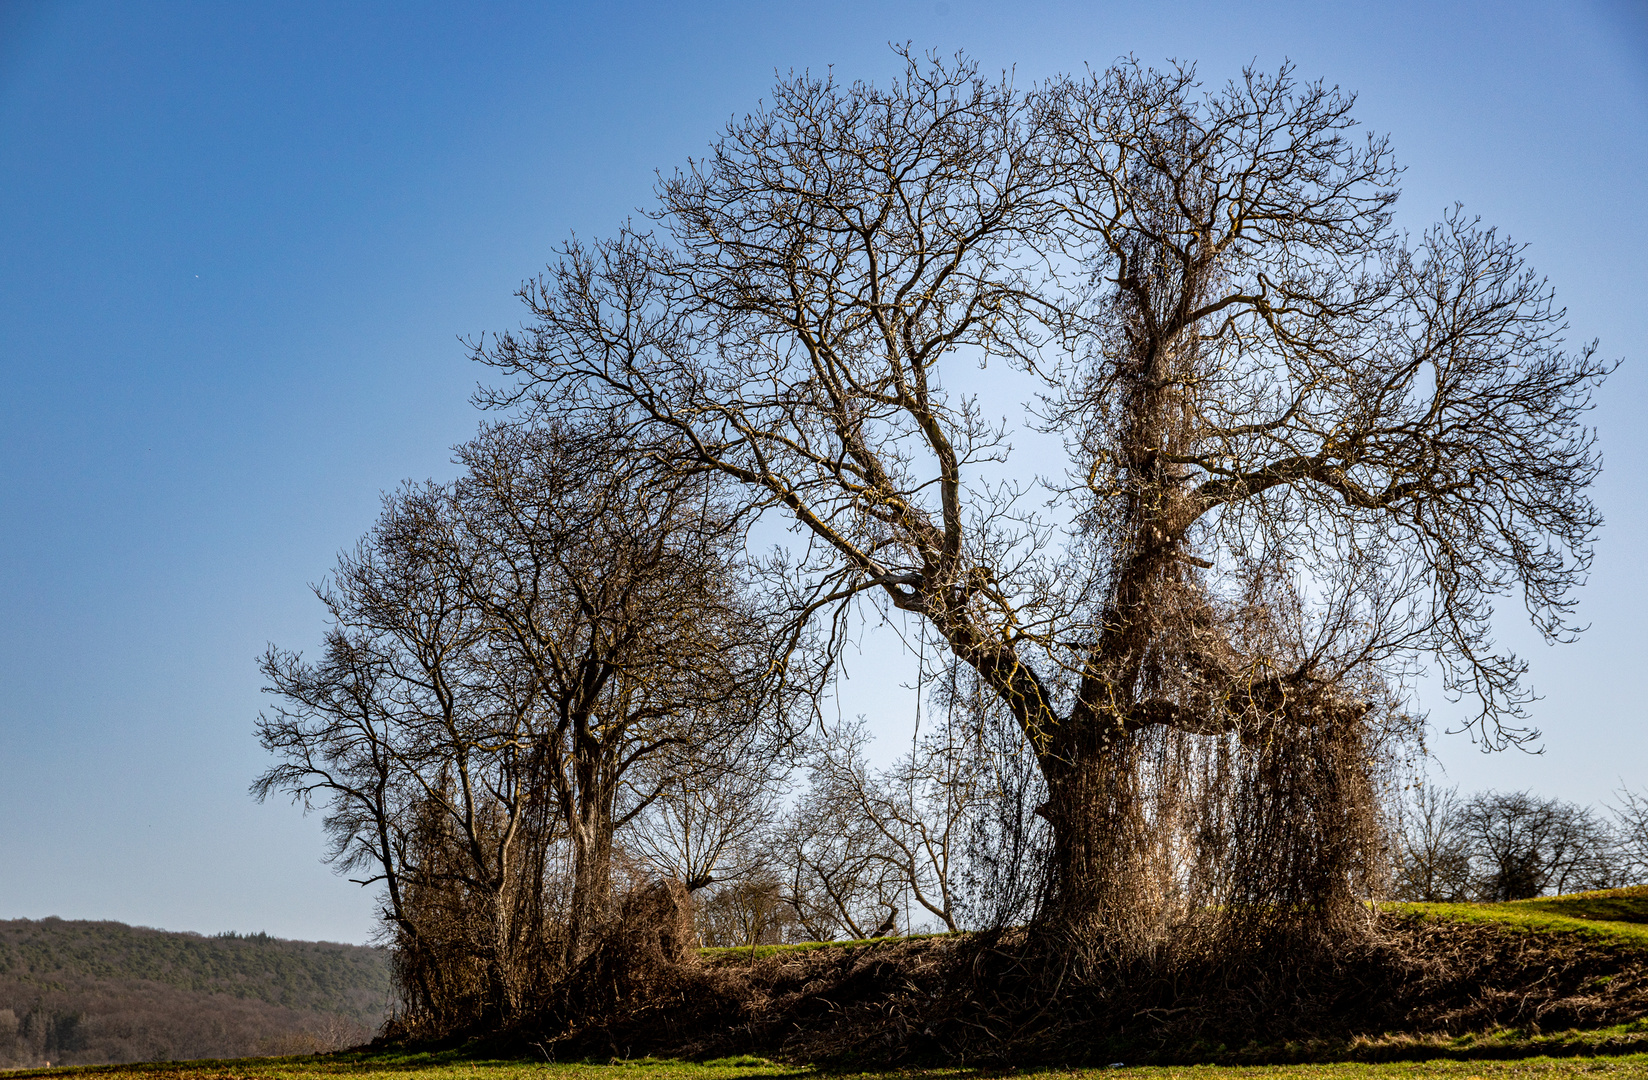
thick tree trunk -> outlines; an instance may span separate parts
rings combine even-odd
[[[1065,740],[1045,769],[1049,798],[1046,814],[1053,831],[1047,915],[1049,924],[1073,944],[1117,954],[1147,949],[1161,937],[1170,916],[1170,879],[1159,824],[1151,818],[1150,793],[1143,788],[1140,766],[1148,735],[1137,732],[1103,739]]]
[[[569,967],[576,966],[594,947],[611,899],[612,822],[610,814],[601,806],[586,801],[572,831],[574,850],[574,879],[567,942],[567,962]]]
[[[499,1012],[501,1021],[507,1022],[517,1014],[521,1006],[519,966],[515,951],[511,890],[507,878],[494,892],[491,905],[492,939],[488,969],[489,997]]]

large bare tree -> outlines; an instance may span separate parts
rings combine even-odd
[[[471,590],[487,613],[492,645],[542,694],[545,707],[533,745],[535,774],[557,808],[573,849],[573,887],[567,946],[569,960],[581,958],[609,903],[613,834],[670,788],[678,772],[649,766],[717,755],[766,719],[768,733],[782,737],[784,710],[772,688],[783,664],[783,637],[756,603],[741,570],[741,538],[713,475],[659,474],[645,459],[629,457],[604,430],[543,424],[492,427],[459,451],[468,471],[454,486],[454,504],[478,550]]]
[[[278,760],[253,786],[259,798],[281,791],[324,810],[332,860],[343,871],[365,871],[361,885],[382,884],[404,997],[413,1012],[454,1023],[509,1014],[521,1006],[530,979],[531,950],[542,931],[539,906],[542,847],[557,836],[536,808],[528,758],[541,697],[529,681],[495,662],[484,612],[468,587],[473,550],[455,527],[448,490],[410,485],[386,498],[383,513],[365,540],[341,557],[329,583],[316,590],[332,622],[319,660],[271,647],[260,665],[277,704],[257,722],[260,741]]]
[[[262,667],[279,704],[258,723],[263,744],[281,758],[254,787],[260,796],[281,790],[324,806],[336,861],[384,884],[408,993],[442,1025],[517,1015],[546,981],[587,955],[612,903],[614,834],[656,798],[664,782],[650,765],[663,755],[709,754],[771,717],[775,635],[740,571],[739,533],[727,527],[712,476],[659,476],[642,460],[625,456],[598,424],[491,427],[458,451],[466,472],[452,484],[407,488],[389,499],[378,525],[320,592],[334,624],[319,662],[271,648]],[[446,988],[474,958],[487,967],[478,989]],[[555,869],[564,844],[571,873],[564,898],[556,896]]]
[[[1368,763],[1403,717],[1402,679],[1424,660],[1479,705],[1477,732],[1495,742],[1519,738],[1523,664],[1492,644],[1494,599],[1515,591],[1545,635],[1562,639],[1599,519],[1585,492],[1598,466],[1582,416],[1605,365],[1562,344],[1563,317],[1516,245],[1456,212],[1411,241],[1391,224],[1397,174],[1383,141],[1356,138],[1349,97],[1279,71],[1203,93],[1190,71],[1121,66],[1022,93],[957,64],[911,61],[887,89],[802,76],[779,83],[769,105],[730,126],[705,159],[660,182],[654,229],[564,248],[560,260],[521,293],[533,321],[475,348],[510,380],[485,402],[611,416],[658,459],[741,483],[751,506],[783,514],[802,536],[787,555],[801,615],[841,614],[858,597],[913,613],[1011,710],[1046,779],[1053,840],[1051,908],[1062,925],[1157,932],[1171,912],[1352,913],[1380,836]],[[1063,475],[1038,479],[1012,459],[1011,378],[1030,417],[1069,452]],[[989,403],[964,390],[991,364]]]

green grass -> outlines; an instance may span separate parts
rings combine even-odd
[[[1385,905],[1386,910],[1417,914],[1429,919],[1466,922],[1489,922],[1527,931],[1566,931],[1605,941],[1648,948],[1648,886],[1634,886],[1629,888],[1572,894],[1555,897],[1499,903],[1393,903]]]
[[[1625,888],[1579,893],[1562,896],[1512,902],[1505,907],[1558,916],[1588,920],[1648,924],[1648,884]]]
[[[54,1075],[72,1073],[116,1080],[327,1080],[342,1076],[367,1077],[380,1073],[393,1080],[786,1080],[804,1078],[823,1080],[969,1080],[1010,1075],[1015,1080],[1102,1080],[1120,1075],[1154,1080],[1285,1080],[1408,1080],[1494,1078],[1648,1078],[1648,1055],[1541,1057],[1484,1061],[1459,1060],[1271,1066],[1178,1066],[1089,1069],[962,1070],[950,1069],[831,1073],[746,1056],[701,1063],[647,1059],[624,1062],[555,1064],[469,1059],[452,1053],[425,1055],[363,1055],[119,1066],[49,1070]],[[42,1076],[39,1070],[9,1074],[19,1077]]]
[[[866,946],[889,945],[903,942],[950,936],[961,936],[959,932],[953,935],[949,933],[931,933],[862,939],[766,945],[700,948],[700,955],[707,959],[763,958],[780,953]]]
[[[644,1058],[631,1061],[551,1063],[469,1057],[463,1049],[431,1053],[346,1053],[297,1057],[94,1066],[3,1072],[7,1079],[40,1076],[81,1076],[111,1080],[328,1080],[344,1077],[378,1077],[382,1080],[771,1080],[808,1074],[806,1069],[748,1056],[701,1062]]]

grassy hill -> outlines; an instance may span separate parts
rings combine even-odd
[[[263,934],[206,936],[133,927],[116,923],[53,919],[0,921],[0,1065],[79,1064],[257,1054],[329,1048],[365,1040],[383,1021],[389,1006],[389,969],[385,950],[352,945],[281,940]]]
[[[1613,943],[1648,948],[1648,884],[1631,887],[1501,903],[1402,903],[1385,905],[1389,911],[1415,914],[1428,919],[1460,922],[1493,923],[1520,930],[1569,932]]]

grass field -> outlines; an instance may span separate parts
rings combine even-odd
[[[1394,903],[1386,905],[1387,910],[1420,914],[1427,918],[1468,922],[1491,922],[1529,931],[1565,931],[1628,945],[1648,947],[1648,885],[1497,904]]]

